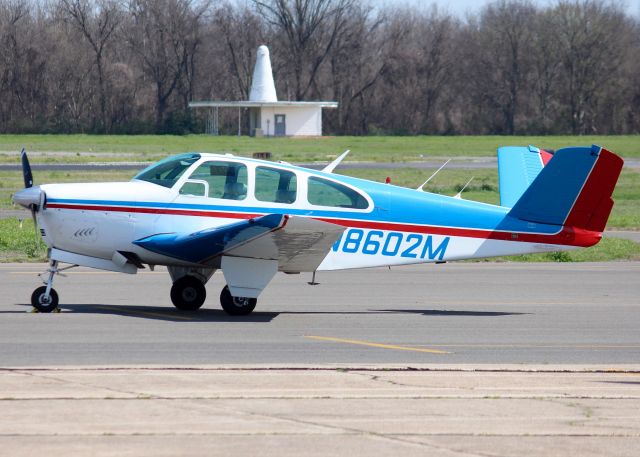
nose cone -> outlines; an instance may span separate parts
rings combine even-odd
[[[19,191],[14,194],[13,199],[14,202],[28,209],[35,207],[39,207],[43,196],[43,192],[38,185],[34,187],[26,188]]]

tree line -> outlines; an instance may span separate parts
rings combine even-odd
[[[256,52],[261,43],[269,46],[279,100],[337,100],[340,108],[324,112],[325,134],[611,134],[640,133],[640,20],[625,13],[619,2],[602,0],[559,0],[551,6],[537,6],[527,0],[497,0],[463,19],[434,8],[417,10],[407,6],[378,6],[362,0],[262,0],[226,2],[207,0],[7,0],[0,2],[0,133],[183,133],[204,131],[207,112],[188,109],[191,100],[247,100]],[[237,112],[222,112],[221,129],[230,133],[237,131]]]

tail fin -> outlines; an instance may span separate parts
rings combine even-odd
[[[558,150],[552,158],[518,200],[509,214],[514,217],[527,221],[547,224],[569,226],[597,232],[603,231],[613,206],[612,194],[624,162],[620,157],[605,149],[595,145],[591,147],[575,147]]]
[[[550,160],[553,157],[551,153],[532,146],[524,147],[507,146],[498,148],[497,153],[498,161],[500,205],[507,207],[513,207],[529,186],[535,179],[543,168]]]

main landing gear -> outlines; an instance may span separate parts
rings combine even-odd
[[[206,298],[206,294],[205,283],[198,276],[190,275],[185,275],[175,281],[172,286],[170,294],[172,302],[177,309],[184,311],[193,311],[197,310],[203,305]],[[223,310],[228,314],[234,316],[248,315],[254,310],[257,303],[257,298],[239,297],[232,296],[227,285],[222,290],[220,296],[220,303]]]
[[[233,297],[230,292],[228,285],[225,285],[220,294],[220,302],[223,309],[226,312],[230,315],[237,316],[250,314],[254,309],[257,303],[257,298],[239,297]]]
[[[194,276],[186,275],[174,282],[170,293],[171,299],[175,307],[181,310],[188,311],[194,311],[200,308],[203,304],[206,298],[206,290],[204,284],[199,279]]]

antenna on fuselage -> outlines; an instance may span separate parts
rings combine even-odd
[[[451,159],[448,159],[445,163],[432,174],[422,185],[417,188],[418,191],[423,191],[423,187],[434,177],[438,174],[437,173],[441,171],[448,163]]]
[[[462,199],[462,193],[472,181],[475,178],[473,177],[472,176],[462,188],[453,198]]]
[[[351,151],[349,149],[342,153],[342,154],[329,164],[322,169],[321,171],[327,173],[332,173],[333,171],[341,162],[348,154]]]

